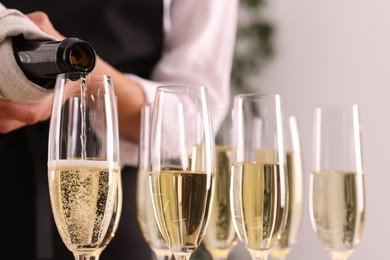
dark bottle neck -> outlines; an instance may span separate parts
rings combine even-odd
[[[21,37],[14,37],[13,41],[14,53],[16,61],[28,79],[41,86],[47,88],[53,88],[56,76],[61,73],[78,72],[90,73],[95,66],[96,60],[96,54],[94,48],[88,43],[77,38],[67,38],[62,41],[28,41]]]

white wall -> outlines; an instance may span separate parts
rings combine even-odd
[[[335,102],[349,104],[356,103],[360,105],[364,157],[366,173],[366,185],[367,219],[362,240],[352,255],[350,260],[383,259],[390,259],[390,165],[390,10],[390,0],[348,0],[338,1],[298,0],[292,1],[268,0],[267,15],[273,22],[276,30],[276,57],[254,80],[257,87],[254,91],[281,94],[287,113],[296,115],[300,121],[302,143],[305,159],[306,202],[304,220],[298,244],[293,248],[288,260],[326,260],[330,258],[320,244],[311,226],[309,215],[308,194],[309,174],[311,166],[311,148],[312,108],[318,104]],[[235,256],[242,250],[235,250]],[[244,257],[236,259],[249,259]]]

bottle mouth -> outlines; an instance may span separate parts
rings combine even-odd
[[[95,52],[92,47],[88,45],[75,43],[74,47],[71,50],[69,54],[71,66],[72,66],[78,70],[87,72],[92,71],[95,65]]]
[[[86,72],[86,73],[90,72],[94,69],[96,62],[96,53],[92,45],[87,42],[77,38],[67,38],[60,43],[58,55],[60,56],[65,55],[62,57],[67,57],[67,59],[60,58],[57,60],[64,60],[67,62],[58,65],[63,67],[60,71],[67,72]]]

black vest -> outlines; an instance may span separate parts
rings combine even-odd
[[[9,8],[17,9],[25,13],[41,10],[48,14],[55,28],[62,34],[68,37],[77,37],[89,42],[93,45],[98,55],[122,72],[135,74],[148,79],[154,66],[161,56],[163,39],[163,2],[159,0],[68,0],[64,1],[48,0],[31,1],[21,0],[0,0],[2,4]],[[1,196],[3,200],[2,211],[5,226],[6,242],[1,246],[12,255],[11,259],[72,259],[72,255],[61,241],[54,223],[50,207],[47,174],[48,122],[43,122],[32,126],[24,127],[8,134],[0,135],[0,159],[2,182]],[[121,220],[116,236],[102,254],[100,260],[111,259],[119,260],[140,259],[151,259],[152,254],[150,249],[141,236],[136,220],[135,194],[135,168],[126,168],[123,172],[123,206]],[[11,190],[11,194],[4,191],[6,187]]]

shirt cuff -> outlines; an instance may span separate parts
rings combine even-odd
[[[149,80],[145,79],[133,74],[126,74],[126,76],[127,76],[140,84],[143,90],[146,101],[146,102],[151,104],[154,102],[155,94],[157,87],[164,85],[163,83]]]

